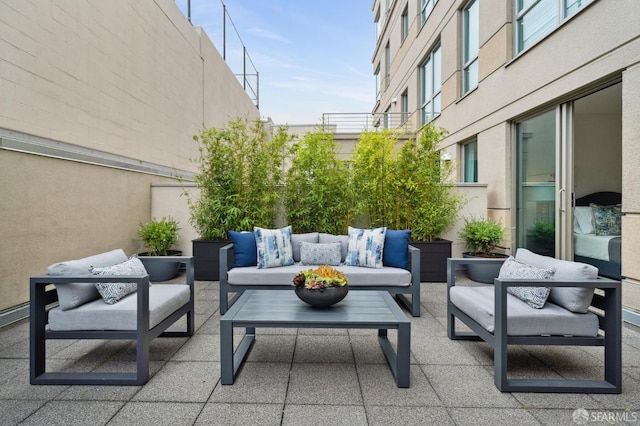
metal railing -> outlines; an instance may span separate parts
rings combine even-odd
[[[249,97],[259,110],[259,73],[256,68],[228,11],[224,2],[220,0],[222,8],[222,56],[225,61],[238,80]],[[237,52],[242,51],[242,57],[241,61],[235,61],[232,59],[238,59],[238,54],[233,58],[228,57],[227,52],[228,43],[227,36],[227,23],[229,23],[234,31],[236,40],[240,44],[235,47]],[[187,18],[193,25],[191,11],[191,0],[187,0]],[[239,68],[242,68],[241,73]]]
[[[407,132],[415,132],[419,127],[417,120],[419,114],[412,113],[390,112],[384,113],[324,113],[322,116],[322,127],[330,129],[335,129],[336,132],[343,133],[358,133],[364,131],[373,131],[383,129],[390,129],[399,130]]]

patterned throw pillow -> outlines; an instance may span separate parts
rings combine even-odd
[[[526,279],[539,280],[552,279],[555,273],[555,269],[540,269],[523,263],[517,262],[511,255],[504,263],[500,270],[498,279]],[[507,292],[525,302],[533,308],[542,309],[549,295],[550,291],[550,287],[508,287]]]
[[[328,243],[322,244],[318,243],[300,242],[300,251],[301,263],[305,265],[329,265],[336,266],[341,264],[341,243],[339,242]]]
[[[621,205],[602,206],[594,204],[590,204],[593,213],[595,234],[599,236],[621,235]]]
[[[348,250],[344,265],[358,266],[374,268],[382,268],[383,264],[382,260],[383,256],[384,244],[386,231],[386,227],[382,227],[369,230],[348,227]]]
[[[91,269],[92,275],[107,275],[111,276],[118,275],[146,275],[147,272],[142,263],[137,257],[132,257],[126,261],[115,265],[103,267],[96,267]],[[95,285],[98,291],[106,303],[110,304],[114,304],[129,294],[136,292],[137,288],[137,283],[126,283],[111,282],[107,283],[96,283]]]
[[[267,229],[254,227],[254,231],[256,240],[257,252],[257,268],[260,269],[290,265],[294,264],[293,253],[293,249],[291,241],[291,226],[279,229]]]

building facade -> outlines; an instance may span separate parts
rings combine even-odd
[[[46,272],[47,266],[53,263],[119,248],[130,254],[141,248],[137,235],[138,222],[149,220],[152,210],[152,185],[192,180],[198,148],[192,137],[206,127],[219,126],[238,116],[259,117],[259,112],[202,28],[193,27],[172,0],[130,0],[44,1],[0,0],[0,235],[3,242],[0,253],[0,322],[29,301],[29,277]]]
[[[487,183],[487,215],[503,223],[510,232],[504,248],[511,253],[519,246],[560,258],[590,261],[623,281],[624,319],[640,324],[640,186],[636,185],[640,176],[640,96],[640,2],[632,0],[374,0],[372,8],[378,39],[372,63],[377,83],[375,112],[402,117],[402,122],[416,129],[430,121],[450,132],[443,147],[446,156],[459,164],[459,181]],[[616,199],[592,208],[586,196],[602,191],[622,194]],[[579,222],[586,209],[593,214],[587,221],[596,228],[595,232]],[[614,221],[612,228],[602,229],[601,217]]]

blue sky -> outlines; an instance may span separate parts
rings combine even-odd
[[[228,12],[260,76],[260,111],[263,118],[271,117],[276,124],[317,124],[323,113],[342,112],[372,112],[375,100],[375,82],[371,60],[375,44],[375,29],[371,10],[372,0],[225,0]],[[203,27],[222,55],[222,5],[220,0],[191,0],[192,24]],[[234,73],[242,72],[242,47],[232,27],[227,20],[227,62]],[[187,0],[175,0],[186,16]]]

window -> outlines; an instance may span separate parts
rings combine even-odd
[[[390,44],[388,41],[385,47],[385,88],[388,88],[390,83],[390,69],[391,61]]]
[[[517,54],[529,48],[555,29],[564,21],[574,15],[587,5],[593,2],[593,0],[514,0],[516,3],[516,32]]]
[[[463,11],[463,78],[463,95],[478,86],[478,66],[479,44],[479,0],[470,0],[467,4]]]
[[[473,141],[463,145],[463,181],[466,182],[472,182],[470,183],[478,182],[478,164],[477,141]]]
[[[391,106],[390,106],[385,110],[383,118],[383,127],[387,129],[391,128]]]
[[[437,0],[421,0],[421,23],[424,24],[434,7],[437,2]]]
[[[403,124],[408,120],[409,112],[408,90],[405,90],[401,95],[401,121]]]
[[[441,100],[441,53],[439,44],[429,55],[421,67],[420,73],[422,124],[428,123],[440,114]]]
[[[376,68],[376,70],[374,74],[375,75],[376,95],[376,100],[377,102],[380,98],[381,93],[380,76],[380,65],[378,64]]]
[[[409,29],[409,13],[408,4],[403,11],[401,17],[401,41],[404,42],[408,35]]]
[[[374,21],[376,32],[376,40],[380,37],[381,33],[381,24],[380,9],[378,8],[375,15]]]

